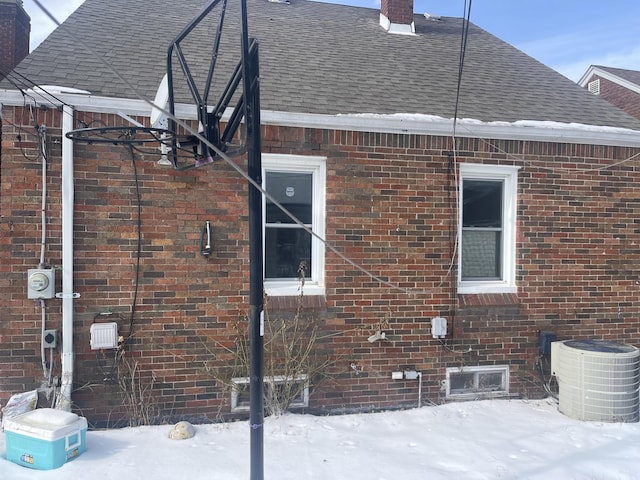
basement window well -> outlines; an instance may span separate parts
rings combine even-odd
[[[496,366],[450,367],[446,369],[446,398],[451,400],[464,399],[487,398],[506,396],[509,394],[509,365],[500,365]]]

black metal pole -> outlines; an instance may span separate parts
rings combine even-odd
[[[263,282],[262,193],[250,183],[248,188],[250,277],[250,322],[249,326],[250,362],[250,480],[264,480],[264,427],[263,383],[264,371],[263,360],[264,353]],[[245,120],[248,148],[248,174],[251,179],[261,186],[261,145],[258,48],[253,55],[249,55],[249,44],[246,0],[241,0],[243,94],[245,98]]]

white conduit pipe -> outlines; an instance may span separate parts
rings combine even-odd
[[[73,221],[74,199],[73,143],[65,134],[73,129],[73,109],[67,105],[63,105],[62,122],[62,295],[62,373],[61,386],[56,408],[67,411],[71,411],[71,394],[73,386],[73,330],[74,312],[73,301],[74,297],[73,288]]]

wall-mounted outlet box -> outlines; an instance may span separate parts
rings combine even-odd
[[[447,322],[446,318],[440,317],[434,317],[431,321],[431,332],[433,338],[442,338],[446,337],[447,333]]]
[[[44,333],[42,340],[45,348],[56,348],[57,344],[57,332],[54,328],[50,330],[45,330]]]
[[[55,275],[53,269],[28,269],[28,287],[27,291],[29,299],[50,299],[55,297]]]
[[[105,323],[95,323],[90,326],[90,345],[92,350],[105,349],[114,349],[118,347],[118,324],[114,322],[109,322]]]

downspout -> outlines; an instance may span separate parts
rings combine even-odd
[[[67,411],[71,411],[71,395],[73,384],[73,327],[74,315],[73,300],[75,296],[73,292],[73,226],[74,196],[73,141],[67,138],[66,134],[73,129],[73,109],[67,105],[63,105],[62,116],[62,293],[57,295],[62,298],[62,372],[61,385],[56,408]]]

